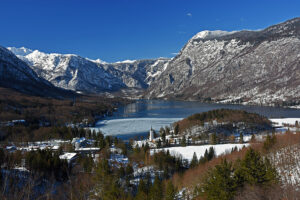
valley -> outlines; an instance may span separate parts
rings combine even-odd
[[[1,13],[3,29],[0,45],[0,199],[7,200],[225,200],[297,200],[300,196],[300,17],[292,18],[276,24],[281,13],[271,16],[260,17],[260,10],[251,11],[252,16],[257,14],[256,27],[242,16],[235,17],[247,7],[236,2],[231,9],[225,8],[231,3],[218,3],[205,8],[210,2],[169,2],[161,1],[130,3],[121,1],[113,2],[109,10],[106,6],[110,1],[84,3],[79,1],[41,2],[35,4],[31,2],[24,2],[11,6],[13,12],[6,13],[5,2]],[[269,13],[276,1],[262,9],[264,13]],[[240,25],[247,22],[253,30],[247,30]],[[232,18],[230,24],[225,23],[228,17]],[[102,56],[112,62],[105,62]],[[294,15],[287,11],[289,17]]]

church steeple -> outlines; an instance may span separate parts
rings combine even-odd
[[[154,140],[154,130],[152,129],[152,125],[149,133],[149,139],[150,141]]]

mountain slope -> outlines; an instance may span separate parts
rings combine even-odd
[[[112,76],[103,69],[103,67],[97,65],[97,62],[93,62],[89,60],[76,55],[70,54],[63,55],[61,54],[47,54],[36,50],[34,51],[24,48],[16,49],[18,48],[7,48],[14,53],[21,59],[27,63],[37,74],[50,82],[56,86],[59,87],[76,91],[93,92],[91,91],[98,92],[108,90],[115,90],[122,87],[126,87],[118,79]]]
[[[177,56],[170,61],[166,70],[152,83],[145,96],[148,98],[170,98],[196,100],[212,99],[216,101],[221,101],[225,102],[232,101],[261,104],[270,104],[282,101],[299,101],[300,93],[300,18],[296,18],[277,25],[275,25],[260,31],[238,31],[234,32],[214,31],[205,31],[199,33],[189,40]]]
[[[41,52],[37,50],[34,51],[23,47],[19,48],[11,47],[7,48],[24,61],[40,76],[51,82],[53,84],[58,87],[75,91],[80,91],[88,93],[111,92],[117,91],[123,88],[140,88],[142,89],[147,88],[149,83],[155,79],[155,73],[157,73],[163,68],[163,64],[169,60],[167,59],[139,60],[137,61],[126,61],[114,63],[106,63],[100,60],[93,60],[81,57],[77,55],[69,54],[59,54],[53,53],[49,54]]]
[[[11,88],[19,91],[24,93],[41,96],[54,97],[66,97],[73,94],[71,92],[57,88],[47,81],[37,76],[37,74],[24,62],[16,57],[13,53],[9,51],[5,48],[0,46],[0,86],[2,87]]]

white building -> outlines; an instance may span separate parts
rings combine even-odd
[[[74,160],[75,162],[75,160],[77,157],[77,153],[64,153],[64,154],[59,156],[60,159],[63,160],[67,160],[68,164],[71,164]]]
[[[153,131],[152,126],[149,133],[149,140],[152,141],[154,140],[154,129]]]

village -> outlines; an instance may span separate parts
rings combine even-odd
[[[272,133],[272,130],[259,132],[246,126],[244,122],[234,123],[224,122],[218,123],[216,119],[210,122],[206,122],[200,126],[194,126],[186,130],[183,135],[179,135],[176,129],[178,127],[162,127],[157,134],[151,126],[147,139],[139,140],[131,140],[132,147],[141,147],[148,146],[153,152],[157,149],[176,147],[201,146],[205,145],[228,144],[246,144],[252,140],[262,141],[267,135]],[[100,147],[97,146],[95,140],[84,137],[77,137],[70,140],[55,139],[46,141],[42,141],[22,143],[18,146],[12,145],[8,145],[4,148],[11,153],[17,150],[24,152],[42,150],[60,151],[63,153],[59,158],[66,160],[70,164],[75,162],[78,155],[82,155],[92,157],[96,163],[99,156]],[[273,123],[273,131],[277,134],[282,134],[288,131],[296,132],[300,130],[297,119],[270,119]],[[224,132],[224,129],[217,129],[224,126],[228,127],[229,123],[231,127],[232,125],[231,134],[225,138],[215,139],[216,135],[220,130]],[[111,151],[112,153],[121,155],[122,151],[112,145]],[[15,124],[26,123],[25,120],[14,120],[9,123],[10,127]],[[199,137],[204,135],[207,137]]]
[[[179,156],[183,155],[183,159],[190,161],[194,152],[199,157],[203,156],[206,149],[208,149],[213,146],[215,148],[218,155],[231,151],[234,148],[241,148],[248,145],[249,142],[259,141],[263,141],[266,136],[272,133],[272,131],[253,132],[242,122],[231,124],[232,128],[232,134],[224,138],[217,138],[216,136],[217,128],[224,126],[228,127],[229,122],[218,123],[215,119],[211,122],[206,122],[201,126],[195,126],[186,130],[183,135],[179,135],[176,127],[162,127],[158,134],[151,126],[147,139],[139,140],[131,140],[130,145],[134,148],[146,147],[150,149],[150,154],[152,155],[156,152],[169,150],[175,155]],[[99,152],[101,149],[95,139],[89,139],[85,137],[77,137],[70,140],[55,139],[46,141],[42,141],[22,143],[17,146],[13,145],[9,145],[5,146],[5,151],[12,152],[18,151],[25,152],[43,150],[59,151],[60,155],[59,158],[68,162],[68,164],[74,166],[79,156],[84,156],[92,158],[95,163],[99,161]],[[299,131],[299,127],[297,124],[297,120],[283,119],[271,119],[273,126],[273,133],[282,134],[288,131]],[[122,149],[118,148],[112,143],[109,149],[111,157],[109,161],[117,163],[124,164],[129,164],[128,158],[123,155]],[[24,120],[15,120],[15,123],[24,123]],[[200,135],[204,135],[207,137],[200,137]],[[18,167],[26,167],[24,166],[15,166]]]

